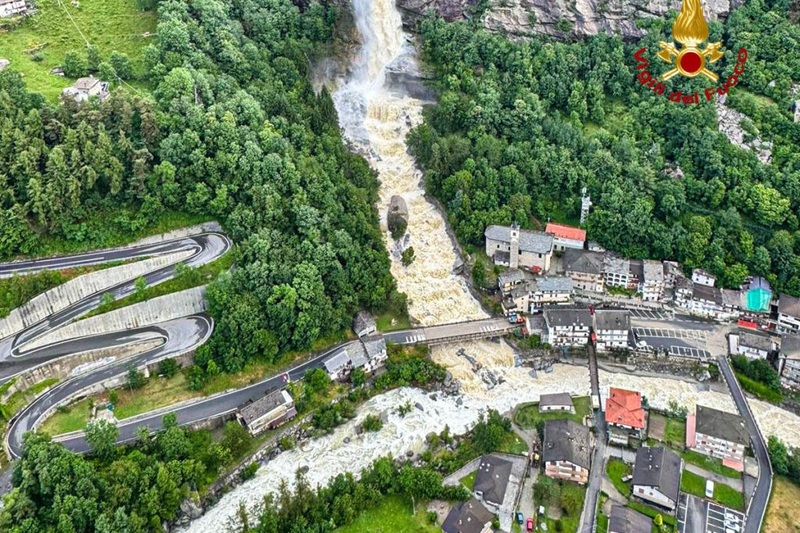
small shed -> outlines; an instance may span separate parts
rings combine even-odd
[[[368,311],[360,311],[354,319],[353,326],[354,331],[359,338],[370,335],[376,332],[377,328],[375,319]]]

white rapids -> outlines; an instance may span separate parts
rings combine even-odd
[[[385,87],[387,66],[415,65],[415,51],[407,35],[403,33],[400,15],[392,0],[351,0],[363,43],[350,78],[332,95],[345,136],[367,159],[379,175],[380,185],[378,210],[398,289],[408,295],[410,316],[424,326],[487,317],[462,278],[452,273],[457,256],[441,212],[425,196],[421,175],[407,149],[405,138],[410,129],[422,121],[422,101]],[[540,394],[562,392],[585,396],[591,392],[588,368],[556,364],[550,373],[540,372],[533,378],[529,368],[514,367],[514,354],[508,344],[485,341],[432,348],[432,358],[449,369],[462,386],[461,404],[456,397],[431,396],[418,389],[402,388],[374,397],[359,409],[357,417],[331,434],[281,454],[261,467],[254,478],[238,486],[182,531],[202,533],[210,531],[238,531],[236,514],[242,503],[252,514],[266,494],[276,492],[283,478],[291,483],[297,469],[307,465],[310,484],[321,485],[342,472],[359,472],[378,457],[422,451],[427,433],[442,431],[447,424],[455,435],[467,431],[486,407],[506,413],[521,402],[538,401]],[[601,373],[601,386],[615,385],[641,388],[654,406],[665,407],[671,398],[692,407],[696,401],[730,411],[733,402],[724,394],[698,392],[694,385],[675,380],[647,378]],[[800,420],[787,412],[750,403],[766,434],[775,433],[793,443],[800,437]],[[409,209],[408,236],[395,243],[384,224],[391,196],[402,195]],[[470,363],[456,353],[461,348],[504,382],[489,390],[481,377],[473,372]],[[356,435],[355,427],[367,414],[386,413],[389,419],[379,432]],[[408,246],[413,246],[417,260],[403,268],[399,255]],[[395,412],[398,404],[421,405],[402,418]]]

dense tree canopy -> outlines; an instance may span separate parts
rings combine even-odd
[[[640,43],[624,45],[619,38],[602,35],[575,44],[555,43],[539,37],[517,44],[464,22],[449,24],[437,19],[426,19],[421,26],[424,59],[432,66],[439,94],[438,104],[427,111],[426,122],[411,133],[411,143],[419,162],[424,166],[429,190],[443,202],[460,241],[480,245],[486,225],[516,222],[536,228],[548,219],[577,223],[581,189],[586,186],[595,204],[588,220],[589,237],[626,256],[679,260],[689,267],[701,266],[715,272],[725,286],[737,286],[748,273],[765,275],[779,289],[800,295],[800,263],[797,259],[800,192],[800,125],[793,123],[788,108],[790,82],[800,80],[796,50],[800,39],[800,27],[788,21],[786,5],[752,0],[732,14],[725,26],[710,22],[711,38],[724,40],[727,55],[715,68],[725,76],[731,73],[739,47],[747,46],[751,57],[741,83],[749,89],[733,89],[727,104],[748,114],[751,120],[742,126],[774,143],[772,164],[763,165],[753,152],[733,146],[718,130],[713,104],[679,105],[642,87],[635,78],[634,52],[643,46],[656,51],[660,40],[667,40],[673,20],[647,21],[651,31]],[[667,90],[703,90],[708,82],[676,77]],[[762,37],[775,45],[774,52],[762,51]],[[660,61],[653,56],[650,67],[656,74]],[[674,168],[679,167],[684,177],[675,177]]]

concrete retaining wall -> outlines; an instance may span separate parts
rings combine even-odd
[[[24,351],[66,340],[80,337],[96,335],[137,328],[199,313],[205,311],[205,285],[176,293],[166,295],[73,323],[46,334],[24,345],[20,348]]]
[[[130,248],[138,246],[189,237],[203,233],[214,232],[223,233],[221,225],[215,221],[204,223],[186,228],[183,228],[147,237],[125,246],[122,248]]]
[[[11,394],[17,391],[25,390],[38,383],[47,379],[56,378],[63,380],[73,377],[73,372],[78,366],[101,361],[106,358],[114,358],[109,363],[128,358],[156,347],[163,342],[158,339],[154,339],[124,346],[98,349],[67,356],[45,363],[15,376],[14,382],[3,395],[0,402],[5,402]],[[84,372],[77,372],[76,375]]]
[[[187,251],[170,254],[83,275],[35,297],[30,301],[22,306],[11,311],[7,318],[0,320],[0,339],[15,334],[55,313],[64,309],[86,297],[96,293],[101,292],[123,282],[135,279],[150,272],[182,260],[192,255],[194,251]]]

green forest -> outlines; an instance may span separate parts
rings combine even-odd
[[[748,115],[742,126],[747,133],[774,142],[772,164],[764,166],[753,152],[733,146],[718,129],[713,104],[686,105],[674,103],[637,83],[635,52],[646,46],[654,75],[670,66],[654,57],[660,40],[669,41],[673,18],[638,21],[650,31],[639,43],[624,44],[619,38],[603,35],[573,43],[561,43],[538,37],[516,44],[501,36],[475,27],[473,22],[448,23],[430,17],[421,24],[422,53],[438,90],[438,103],[427,110],[425,123],[412,132],[410,141],[418,162],[425,170],[427,187],[444,205],[461,244],[482,245],[486,225],[520,223],[523,227],[540,228],[548,219],[577,224],[582,186],[587,188],[594,205],[587,222],[589,238],[628,257],[678,260],[688,268],[701,267],[711,270],[726,287],[737,287],[747,275],[764,275],[778,290],[800,295],[799,225],[800,187],[800,124],[793,123],[790,107],[791,80],[800,81],[800,26],[790,20],[788,1],[749,0],[723,23],[709,22],[711,41],[722,40],[726,56],[713,66],[723,80],[732,73],[740,47],[749,51],[746,69],[738,86],[731,90],[726,104]],[[667,91],[703,92],[709,81],[677,77],[667,82]],[[679,167],[684,176],[676,178],[671,170]]]

